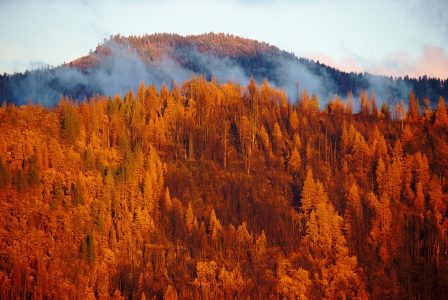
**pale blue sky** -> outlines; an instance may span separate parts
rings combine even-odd
[[[70,61],[86,54],[105,38],[112,34],[133,35],[160,32],[172,32],[185,35],[209,32],[225,32],[265,41],[297,55],[314,58],[345,70],[364,71],[394,75],[409,74],[415,76],[425,74],[448,77],[448,0],[398,0],[394,1],[314,0],[226,0],[158,1],[130,0],[126,1],[112,0],[0,0],[0,73],[20,71],[48,64],[55,65]]]

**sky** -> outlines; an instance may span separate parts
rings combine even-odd
[[[425,75],[435,77],[448,78],[448,0],[378,0],[374,1],[358,0],[194,0],[187,1],[175,0],[96,0],[0,0],[0,73],[13,73],[49,65],[56,66],[85,55],[112,34],[138,35],[162,32],[178,33],[184,35],[212,32],[223,32],[264,41],[302,57],[314,59],[346,71],[366,72],[396,76],[409,75],[415,77]]]

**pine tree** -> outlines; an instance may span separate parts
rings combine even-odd
[[[296,147],[294,147],[292,152],[288,161],[288,167],[293,173],[297,173],[300,171],[301,165],[301,158],[299,152]]]
[[[72,190],[73,196],[73,203],[76,205],[82,205],[85,203],[86,199],[86,190],[85,185],[80,175],[78,178],[73,188],[73,192]]]
[[[448,117],[445,102],[444,98],[441,96],[440,96],[437,107],[435,112],[434,121],[435,126],[446,127],[448,126]]]
[[[275,148],[274,148],[276,153],[280,153],[281,148],[282,150],[283,142],[283,137],[281,129],[277,121],[274,125],[272,133],[272,140],[273,138]]]
[[[423,213],[425,212],[425,199],[423,191],[422,185],[419,181],[416,186],[416,189],[414,201],[414,206],[418,213],[420,213],[423,217]]]
[[[170,212],[172,209],[172,202],[170,194],[169,189],[167,186],[166,188],[164,202],[164,207],[167,212]]]
[[[66,100],[60,102],[59,106],[61,111],[61,127],[62,131],[61,131],[63,139],[69,144],[74,145],[80,133],[81,126],[78,112],[75,108],[75,106],[70,103]]]
[[[216,240],[218,233],[222,231],[222,226],[219,220],[216,216],[215,210],[213,208],[210,215],[209,227],[208,225],[208,230],[211,235],[212,239]]]
[[[410,118],[412,121],[413,122],[417,122],[419,118],[419,103],[418,98],[415,97],[415,93],[412,91],[411,90],[409,97],[409,112]]]
[[[383,161],[381,157],[378,160],[376,170],[376,178],[377,188],[378,194],[382,194],[382,193],[386,192],[386,183],[387,179],[386,172],[386,168]]]
[[[197,226],[197,222],[196,218],[194,214],[193,208],[191,204],[191,202],[189,202],[187,209],[185,213],[185,224],[187,228],[188,231],[190,231]]]
[[[270,143],[269,136],[264,126],[262,124],[259,134],[261,142],[261,146],[262,145],[265,152],[268,153],[270,152]]]
[[[1,157],[0,158],[0,188],[4,188],[9,184],[10,180],[9,169],[8,171],[7,166],[5,166]]]
[[[299,121],[298,116],[296,110],[292,110],[291,114],[289,119],[290,125],[292,132],[296,132],[299,126]]]
[[[388,105],[384,102],[383,102],[381,106],[381,110],[380,110],[382,114],[386,120],[390,120],[390,110]]]
[[[314,195],[315,185],[311,168],[308,168],[303,188],[302,192],[301,207],[302,211],[306,213],[310,211],[314,206],[315,205],[314,200]]]

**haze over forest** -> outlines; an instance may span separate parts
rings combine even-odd
[[[122,37],[118,35],[107,39],[88,55],[54,68],[46,68],[9,75],[0,76],[0,99],[17,104],[23,104],[32,99],[40,101],[45,105],[54,105],[64,95],[80,100],[98,93],[113,96],[118,93],[122,95],[130,89],[136,90],[139,82],[154,84],[159,88],[163,84],[170,86],[175,82],[179,83],[194,76],[202,75],[209,79],[215,78],[221,82],[232,81],[246,86],[252,76],[260,84],[264,79],[286,91],[291,101],[297,101],[297,93],[307,90],[311,94],[316,94],[324,104],[335,95],[345,97],[351,92],[357,97],[362,90],[375,95],[381,102],[386,102],[390,105],[395,101],[406,99],[411,90],[420,98],[427,97],[435,104],[440,96],[448,96],[448,78],[433,78],[426,76],[415,78],[407,76],[396,78],[365,73],[343,72],[315,61],[304,58],[298,58],[292,54],[265,43],[226,34],[209,34],[183,37],[175,34],[158,34],[139,36]]]

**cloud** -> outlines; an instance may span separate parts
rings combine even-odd
[[[373,65],[368,68],[368,71],[377,74],[383,74],[393,76],[401,76],[408,75],[412,77],[417,77],[426,75],[431,77],[448,78],[448,56],[443,48],[431,45],[424,46],[423,53],[419,57],[415,59],[405,52],[395,52],[390,54],[381,62]]]
[[[448,56],[445,50],[440,47],[432,46],[427,45],[425,48],[424,54],[422,56],[417,62],[414,71],[414,76],[426,74],[442,78],[448,78]]]
[[[331,57],[331,56],[321,52],[313,52],[306,55],[309,59],[312,59],[319,62],[336,68],[342,71],[347,72],[355,72],[359,73],[364,71],[356,60],[355,58],[347,56],[348,57],[343,57],[340,59],[335,59]]]
[[[446,0],[417,0],[412,10],[413,16],[411,17],[415,17],[415,14],[421,14],[421,18],[423,18],[426,22],[430,22],[433,26],[434,29],[439,30],[442,35],[446,38],[448,34],[448,5]]]
[[[300,90],[306,89],[309,93],[317,95],[321,101],[321,104],[326,102],[326,100],[333,96],[336,90],[332,79],[322,70],[320,71],[325,73],[318,74],[311,72],[305,64],[298,60],[293,60],[280,57],[276,59],[278,66],[274,72],[278,82],[277,86],[285,90],[290,99],[294,99],[296,94],[296,83],[298,80]]]
[[[418,77],[426,75],[431,77],[444,78],[448,78],[448,55],[444,49],[440,47],[432,45],[425,45],[420,56],[415,58],[405,52],[391,52],[379,61],[372,61],[355,54],[338,59],[332,57],[321,52],[310,53],[309,57],[344,71],[349,72],[368,72],[374,74],[398,77],[407,75],[411,77]]]

